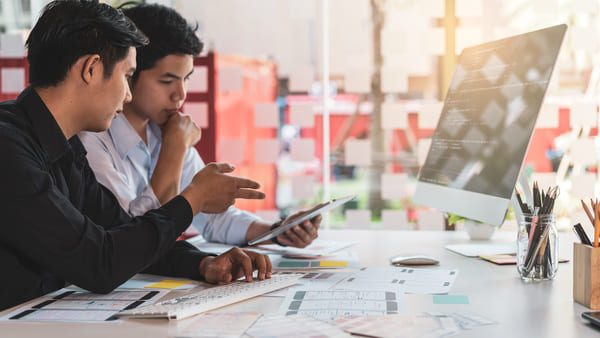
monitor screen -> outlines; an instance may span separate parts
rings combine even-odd
[[[469,218],[496,225],[502,224],[524,159],[526,154],[538,115],[566,29],[566,25],[560,25],[475,46],[464,49],[459,57],[425,163],[420,170],[414,199],[415,203],[435,208]]]

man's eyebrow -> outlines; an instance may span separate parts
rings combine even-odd
[[[134,73],[136,71],[136,67],[131,67],[129,70],[129,72]]]
[[[165,77],[177,79],[177,80],[181,79],[181,77],[172,73],[168,72],[161,75],[161,77]]]

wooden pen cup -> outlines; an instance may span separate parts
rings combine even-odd
[[[577,302],[593,310],[600,309],[600,247],[597,248],[579,243],[574,243],[573,262],[573,299]]]

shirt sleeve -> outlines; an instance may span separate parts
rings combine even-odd
[[[118,163],[122,160],[116,150],[111,144],[100,137],[100,135],[108,136],[106,133],[92,133],[84,132],[79,135],[87,151],[87,159],[99,183],[103,185],[113,192],[122,208],[126,210],[131,216],[138,216],[143,214],[149,210],[161,207],[160,203],[153,190],[151,185],[147,184],[140,193],[137,193],[135,185],[132,181],[132,178],[120,171]]]
[[[50,172],[55,169],[49,168],[31,139],[8,134],[14,132],[10,130],[0,134],[0,157],[6,160],[1,169],[0,182],[3,192],[0,196],[0,208],[5,226],[0,227],[0,243],[26,261],[42,267],[55,276],[93,292],[104,293],[109,292],[138,272],[148,269],[158,272],[165,268],[166,262],[180,258],[181,262],[174,262],[168,273],[198,277],[195,271],[180,271],[200,262],[207,255],[191,248],[180,249],[181,244],[175,245],[175,239],[191,222],[192,210],[185,198],[178,196],[160,208],[148,212],[141,216],[132,218],[122,211],[116,199],[97,182],[88,165],[84,166],[80,174],[71,170],[70,176],[81,175],[77,180],[82,186],[69,186],[69,191],[61,191]],[[77,200],[86,199],[78,207],[70,200],[79,190]]]
[[[234,207],[230,207],[227,211],[217,214],[212,214],[198,213],[193,219],[192,224],[202,235],[207,241],[214,242],[225,243],[239,246],[247,244],[246,239],[246,234],[248,229],[252,223],[260,218],[252,213],[240,210]],[[189,185],[195,174],[202,169],[205,165],[198,153],[196,149],[192,147],[188,151],[184,160],[184,168],[182,174],[181,188],[183,189]]]

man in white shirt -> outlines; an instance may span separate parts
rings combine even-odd
[[[186,97],[187,81],[193,70],[193,58],[200,53],[202,46],[193,29],[176,11],[165,6],[142,4],[122,10],[150,40],[149,44],[137,50],[137,69],[129,83],[134,99],[124,106],[123,113],[117,116],[107,131],[100,133],[82,133],[80,137],[86,147],[88,160],[99,181],[116,195],[122,207],[133,216],[140,215],[151,209],[159,207],[176,195],[189,184],[196,173],[205,166],[193,145],[200,140],[201,131],[188,115],[184,115],[179,112]],[[242,245],[275,226],[262,220],[254,214],[232,207],[220,214],[199,213],[193,218],[192,226],[200,232],[206,240],[237,245]],[[317,217],[291,229],[276,237],[275,242],[287,246],[305,247],[317,237],[321,216]]]

